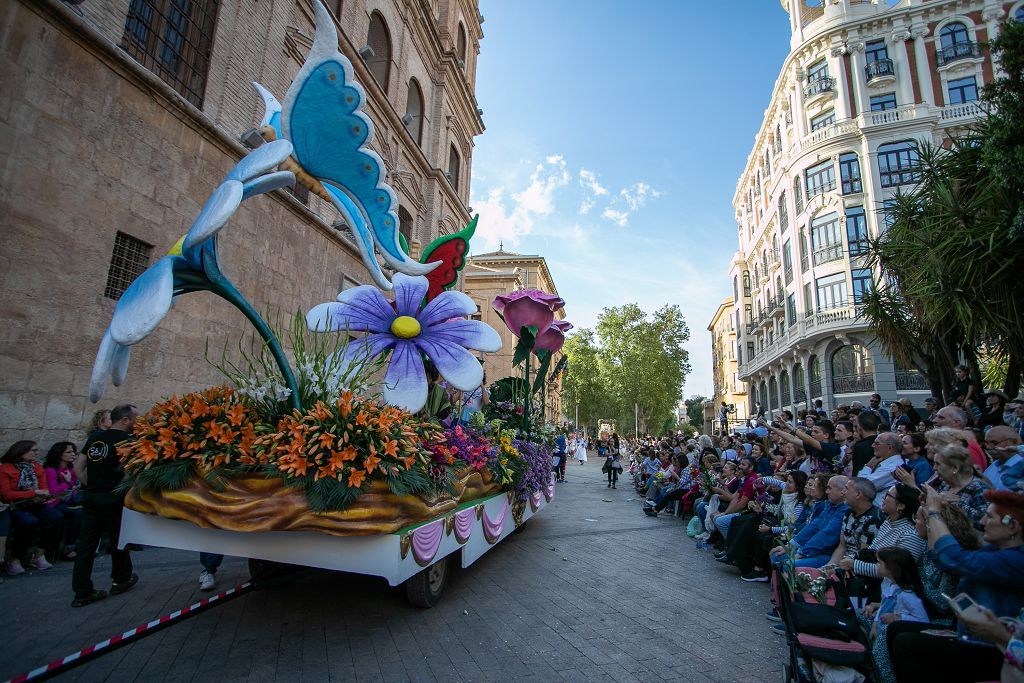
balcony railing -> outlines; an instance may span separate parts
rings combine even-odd
[[[856,373],[858,374],[842,375],[833,376],[833,392],[837,394],[870,392],[874,391],[874,379],[872,374],[868,373]]]
[[[918,371],[896,371],[896,386],[897,390],[929,390],[929,385],[927,377]]]
[[[822,384],[820,380],[812,380],[809,385],[809,392],[811,397],[818,397],[822,396]]]
[[[835,91],[835,78],[826,76],[812,79],[808,81],[804,88],[804,93],[806,97],[813,97],[820,94],[827,93]]]
[[[983,113],[981,108],[977,102],[972,101],[959,104],[950,105],[943,107],[940,111],[940,118],[945,121],[960,119],[977,117]]]
[[[881,78],[894,77],[895,73],[893,62],[891,59],[885,58],[868,63],[864,68],[866,80],[870,82],[875,79]]]
[[[960,60],[980,57],[980,47],[978,43],[973,41],[964,41],[943,47],[936,50],[937,63],[940,67]]]
[[[843,257],[843,249],[842,244],[838,244],[828,245],[813,252],[813,263],[816,266],[842,259]]]

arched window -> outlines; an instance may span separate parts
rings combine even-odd
[[[819,397],[823,396],[822,390],[820,360],[818,356],[812,355],[809,360],[809,393],[811,398]]]
[[[458,192],[459,188],[460,174],[460,156],[455,145],[451,143],[449,153],[449,159],[447,175],[454,189]]]
[[[1024,6],[1023,6],[1014,11],[1013,20],[1017,22],[1024,22]]]
[[[414,222],[412,217],[406,209],[401,205],[398,210],[398,216],[401,235],[405,238],[407,245],[411,245],[413,232],[414,232]]]
[[[878,146],[877,159],[881,186],[885,188],[917,183],[921,177],[918,171],[919,161],[918,148],[915,141],[903,141]]]
[[[793,367],[793,399],[795,403],[803,403],[807,401],[803,365],[799,363]]]
[[[940,31],[940,48],[946,48],[970,42],[969,34],[966,26],[960,22],[953,22],[944,26]]]
[[[788,371],[783,370],[780,375],[781,406],[786,407],[792,403],[792,399],[790,389],[790,379]]]
[[[386,94],[388,90],[392,51],[391,39],[387,25],[382,15],[378,12],[374,12],[371,16],[367,38],[367,44],[369,51],[363,55],[364,60],[372,75]]]
[[[767,410],[769,403],[768,398],[767,387],[766,382],[762,380],[760,387],[759,398],[762,405]]]
[[[402,119],[409,133],[418,145],[422,145],[423,118],[424,105],[422,92],[415,78],[409,79],[408,88],[406,112]]]
[[[793,186],[793,193],[796,211],[797,214],[802,213],[803,209],[802,188],[801,187],[802,183],[801,176],[794,177]]]
[[[778,404],[778,383],[775,377],[771,376],[769,382],[768,407],[769,411],[774,410],[780,407]]]
[[[778,213],[780,228],[783,232],[788,229],[788,207],[787,209],[785,190],[780,195],[778,202]]]
[[[465,30],[461,22],[460,22],[458,26],[456,49],[457,57],[459,61],[459,65],[461,69],[465,70],[466,66],[467,44],[467,39]]]
[[[759,269],[759,265],[756,261],[754,264],[754,280],[755,284],[760,282]]]
[[[850,344],[840,348],[833,353],[831,361],[833,388],[834,393],[845,393],[868,392],[874,390],[873,371],[873,364],[870,352],[860,344]]]
[[[751,294],[751,287],[750,274],[749,270],[744,270],[742,275],[743,277],[743,283],[744,297],[749,297]]]
[[[734,276],[733,282],[734,296],[734,301],[738,302],[739,298],[738,276]]]

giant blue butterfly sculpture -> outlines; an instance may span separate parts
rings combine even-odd
[[[355,81],[352,63],[338,51],[338,37],[331,16],[319,0],[313,0],[316,30],[313,44],[305,62],[288,89],[283,106],[262,84],[252,83],[266,104],[260,132],[267,139],[284,138],[292,143],[298,168],[294,169],[298,180],[335,207],[354,232],[362,259],[375,283],[382,289],[391,291],[392,285],[383,272],[374,250],[374,244],[389,267],[409,275],[426,275],[439,263],[422,264],[411,258],[400,245],[398,218],[395,211],[397,201],[393,191],[385,182],[385,166],[379,155],[366,146],[373,136],[373,125],[362,109],[365,98],[364,89]]]

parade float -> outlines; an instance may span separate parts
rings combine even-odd
[[[415,260],[400,236],[394,192],[386,183],[384,163],[369,147],[374,128],[362,109],[365,97],[348,60],[340,54],[333,19],[315,0],[316,36],[307,59],[281,101],[255,82],[267,109],[258,129],[263,143],[239,161],[211,195],[185,237],[130,285],[117,303],[95,361],[89,397],[98,402],[108,382],[119,386],[126,378],[132,346],[150,334],[168,314],[176,297],[199,291],[218,295],[236,307],[254,327],[253,343],[214,362],[226,377],[226,384],[166,399],[138,418],[133,440],[118,451],[124,467],[125,508],[119,541],[246,557],[255,571],[264,563],[284,563],[382,576],[392,585],[404,584],[411,602],[428,607],[438,600],[456,552],[465,568],[526,522],[553,498],[550,449],[555,431],[545,425],[533,402],[569,325],[554,318],[563,300],[543,292],[525,291],[499,297],[492,305],[518,339],[513,365],[523,365],[523,375],[501,382],[502,399],[475,411],[464,405],[484,380],[479,354],[498,351],[502,343],[495,329],[470,317],[478,308],[470,298],[454,289],[477,219],[459,233],[437,239]],[[216,238],[243,201],[300,182],[335,208],[353,235],[374,285],[354,286],[286,324],[270,322],[245,299],[221,268]],[[530,355],[537,356],[539,372],[530,378]],[[389,281],[377,256],[395,273]]]

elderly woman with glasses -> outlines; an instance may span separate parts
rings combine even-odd
[[[53,566],[46,560],[45,552],[57,550],[59,527],[63,517],[60,512],[46,504],[50,497],[43,469],[37,458],[39,450],[34,441],[17,441],[0,458],[0,501],[11,505],[10,516],[15,535],[13,540],[12,557],[6,568],[9,575],[17,575],[25,572],[20,560],[28,550],[37,530],[40,534],[40,541],[29,566],[39,570],[48,570]]]

